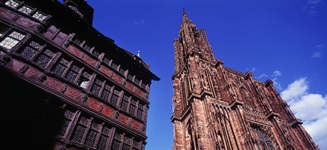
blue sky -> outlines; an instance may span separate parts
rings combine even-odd
[[[225,61],[224,65],[242,72],[252,71],[255,79],[262,81],[269,79],[273,80],[276,89],[287,102],[297,117],[303,120],[303,125],[321,149],[327,149],[327,86],[326,82],[327,72],[327,0],[321,0],[189,0],[89,0],[88,2],[94,9],[94,27],[106,36],[114,39],[117,45],[136,54],[140,50],[140,57],[150,65],[151,71],[161,78],[161,80],[152,82],[150,94],[150,107],[148,117],[147,135],[148,135],[146,150],[167,150],[172,149],[173,141],[173,124],[169,121],[172,114],[172,96],[173,92],[171,76],[174,71],[174,51],[173,40],[177,38],[182,19],[182,10],[185,9],[190,19],[197,25],[198,29],[204,28],[216,58]]]

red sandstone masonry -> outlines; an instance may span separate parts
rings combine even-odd
[[[120,84],[122,83],[123,79],[121,76],[113,72],[112,76],[113,77],[111,78]]]
[[[106,76],[110,77],[112,72],[113,72],[113,71],[102,65],[101,65],[99,69],[99,71],[100,71],[106,75]]]
[[[68,50],[70,52],[76,56],[80,58],[81,58],[84,53],[76,47],[72,45],[69,45]]]
[[[76,89],[70,86],[68,86],[67,89],[64,94],[70,98],[74,100],[75,100],[83,94],[83,93]]]
[[[110,117],[114,112],[115,110],[109,106],[105,105],[104,106],[101,111],[101,113],[105,115],[106,116]]]
[[[15,71],[15,72],[19,72],[19,71],[25,64],[19,61],[15,60],[13,60],[11,65],[10,68],[11,69]]]
[[[40,73],[40,71],[34,68],[30,67],[25,73],[26,78],[27,77],[30,77]]]
[[[99,111],[101,107],[101,105],[102,105],[104,104],[95,99],[91,98],[90,97],[87,101],[88,107],[89,107],[96,111]]]
[[[94,68],[95,66],[97,61],[96,60],[92,58],[87,55],[85,55],[82,59],[87,63],[93,66]]]
[[[65,84],[61,82],[54,78],[50,78],[50,76],[45,83],[45,85],[54,90],[58,92],[60,92],[62,88]]]

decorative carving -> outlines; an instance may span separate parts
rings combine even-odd
[[[6,64],[11,60],[11,57],[7,55],[4,55],[2,58],[2,59],[5,65]]]
[[[24,65],[19,71],[22,75],[23,74],[29,69],[29,66],[28,65]]]
[[[38,82],[43,83],[46,79],[47,81],[47,78],[46,74],[42,73],[37,80]]]
[[[64,85],[61,89],[61,91],[59,92],[64,93],[66,91],[68,86],[66,85]]]
[[[115,113],[115,117],[117,120],[120,114],[118,111]]]

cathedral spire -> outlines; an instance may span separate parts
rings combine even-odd
[[[182,13],[183,20],[187,20],[185,19],[189,20],[189,19],[186,12],[184,8],[183,9],[183,15]]]
[[[211,62],[215,62],[216,60],[208,40],[205,33],[204,29],[198,30],[195,24],[189,18],[184,8],[183,10],[182,17],[182,21],[179,32],[179,38],[174,41],[175,49],[175,72],[179,72],[186,64],[185,64],[189,58],[188,57],[192,55],[197,55],[202,60],[208,61]]]
[[[276,91],[270,82],[263,83],[252,78],[248,75],[221,65],[215,58],[205,33],[204,29],[198,30],[196,26],[188,17],[183,8],[183,19],[179,31],[178,38],[174,40],[174,49],[175,71],[172,77],[174,93],[172,98],[173,106],[173,115],[170,120],[174,125],[174,145],[172,150],[245,150],[258,150],[256,149],[282,150],[307,149],[318,150],[318,148],[304,129],[301,122],[297,120]]]

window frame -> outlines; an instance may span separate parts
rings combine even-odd
[[[10,51],[12,50],[18,45],[24,41],[24,40],[27,36],[27,34],[16,30],[12,30],[8,32],[5,33],[7,34],[2,35],[1,41],[0,42],[0,46]]]

